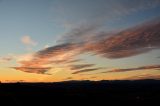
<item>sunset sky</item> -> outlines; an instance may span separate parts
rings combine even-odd
[[[50,82],[70,80],[110,80],[143,79],[160,79],[160,0],[0,0],[0,77],[0,81],[5,82],[15,82],[19,81],[34,82]]]

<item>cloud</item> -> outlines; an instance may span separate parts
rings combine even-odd
[[[100,70],[98,69],[104,69],[102,68],[92,68],[88,69],[83,69],[79,71],[74,72],[71,74],[77,74],[87,72]]]
[[[5,63],[10,61],[13,60],[13,57],[9,55],[8,56],[0,57],[0,63]]]
[[[50,47],[48,44],[44,46],[44,49],[46,49]]]
[[[32,60],[34,57],[34,53],[26,53],[28,54],[15,55],[13,55],[14,58],[17,62],[28,61]]]
[[[72,67],[69,69],[73,70],[77,70],[90,67],[94,66],[94,64],[82,64],[78,65],[73,65],[69,66]]]
[[[9,54],[5,56],[0,56],[0,63],[9,62],[13,60],[18,61],[16,62],[28,61],[32,59],[33,59],[34,53],[28,53],[26,54]]]
[[[155,79],[160,80],[160,75],[147,74],[143,74],[141,75],[131,76],[124,79],[129,80],[135,80],[148,79]]]
[[[54,64],[61,63],[74,62],[78,61],[77,59],[73,59],[73,57],[74,57],[79,54],[80,54],[80,49],[82,48],[79,48],[79,46],[75,44],[63,44],[59,45],[47,48],[38,52],[35,54],[35,58],[31,61],[32,64],[32,61],[39,62],[40,64],[38,65],[42,65],[50,63],[56,63]]]
[[[63,80],[72,80],[74,78],[72,77],[68,77]]]
[[[67,67],[65,68],[69,67],[64,65],[66,64],[73,63],[78,61],[80,60],[74,59],[73,58],[75,55],[80,53],[79,50],[76,45],[68,44],[61,44],[63,45],[58,45],[53,47],[49,47],[47,48],[30,55],[27,56],[27,55],[24,57],[30,57],[26,59],[29,59],[27,60],[22,59],[22,60],[18,62],[22,65],[21,66],[16,68],[15,66],[14,69],[15,69],[27,72],[34,73],[40,73],[42,74],[46,72],[48,68],[48,67],[52,67],[57,65],[58,64],[62,64],[63,62],[63,67]]]
[[[120,69],[115,69],[104,72],[101,73],[104,73],[117,72],[122,72],[135,71],[142,70],[155,69],[160,69],[160,65],[152,65],[150,66],[145,66],[134,68]]]
[[[50,69],[52,68],[50,67],[10,67],[17,70],[20,70],[24,72],[32,73],[43,74],[48,74],[46,72]]]
[[[70,60],[69,60],[65,63],[74,63],[82,61],[82,59],[72,59]]]
[[[119,58],[128,57],[136,55],[143,53],[145,53],[154,49],[159,49],[160,45],[160,35],[159,37],[160,31],[159,33],[160,27],[160,22],[158,21],[152,23],[151,22],[144,24],[140,26],[132,27],[134,28],[127,29],[111,36],[103,40],[93,44],[90,44],[86,45],[86,50],[94,52],[98,55],[100,55],[109,58]]]
[[[32,40],[30,36],[26,35],[27,36],[23,36],[21,39],[21,42],[26,45],[29,46],[36,46],[37,44],[37,42],[33,41],[35,40]]]
[[[45,67],[51,67],[55,65],[60,64],[64,66],[62,67],[71,67],[71,66],[67,64],[72,64],[73,69],[79,67],[77,68],[87,67],[87,64],[83,66],[75,66],[74,68],[74,63],[77,62],[77,56],[78,56],[84,53],[92,53],[96,55],[99,55],[103,57],[113,59],[129,57],[137,55],[148,52],[155,49],[159,49],[160,47],[160,31],[159,33],[160,27],[160,21],[158,20],[152,20],[154,21],[147,22],[141,25],[130,28],[119,32],[111,33],[101,32],[97,32],[97,27],[92,26],[88,26],[85,28],[79,27],[81,28],[70,32],[70,34],[65,36],[64,39],[61,40],[61,44],[54,46],[46,48],[33,54],[29,60],[19,61],[23,70],[24,72],[26,67],[26,72],[32,71],[32,70],[28,70],[28,65],[30,68],[34,67],[38,68]],[[75,72],[74,74],[95,70],[97,70],[96,68],[94,69],[86,69]],[[37,70],[32,72],[38,73],[37,69],[34,69]],[[128,69],[123,69],[123,71],[128,71]],[[40,73],[44,73],[41,70]],[[21,70],[20,68],[17,69]],[[43,71],[46,72],[46,70]],[[87,28],[90,27],[92,28]],[[131,69],[134,70],[136,69]]]
[[[88,42],[86,41],[90,41],[90,40],[95,34],[93,33],[97,33],[96,32],[99,28],[100,26],[97,24],[94,23],[90,25],[84,25],[80,26],[77,28],[72,29],[71,31],[67,33],[63,36],[61,36],[63,37],[59,39],[58,42],[65,43],[73,43],[71,44],[75,43],[80,44]]]
[[[97,25],[93,26],[80,27],[79,29],[75,29],[66,35],[61,41],[65,43],[69,43],[73,45],[77,45],[77,47],[81,48],[80,51],[81,53],[90,52],[95,53],[93,54],[99,55],[104,57],[113,59],[120,58],[129,57],[144,53],[148,52],[155,49],[159,49],[160,47],[160,36],[159,38],[160,31],[159,33],[160,27],[160,20],[158,19],[156,19],[134,27],[118,32],[110,33],[104,32],[106,31],[99,32],[99,28]]]
[[[57,42],[60,43],[85,43],[89,41],[91,43],[92,41],[94,42],[99,40],[97,39],[102,40],[104,37],[105,39],[107,35],[109,35],[104,29],[103,31],[102,30],[105,25],[106,28],[106,24],[108,28],[110,26],[105,23],[109,22],[109,24],[112,20],[114,22],[115,20],[122,19],[127,15],[144,10],[150,9],[155,7],[160,6],[160,0],[133,0],[135,1],[125,0],[120,1],[118,0],[102,0],[98,1],[93,1],[77,2],[79,3],[75,10],[73,7],[69,5],[75,2],[73,2],[69,1],[69,3],[61,4],[57,4],[54,6],[60,9],[53,9],[60,14],[61,14],[69,16],[74,19],[77,12],[78,14],[77,16],[83,16],[83,19],[85,16],[85,21],[83,22],[79,22],[79,24],[73,26],[75,27],[69,32],[65,33],[65,35],[60,38]],[[60,15],[59,18],[60,17],[65,17]],[[96,39],[97,40],[92,40],[94,39]],[[79,19],[79,17],[76,18]],[[69,22],[69,20],[66,21]],[[102,32],[103,32],[104,32],[103,35]],[[83,9],[82,7],[83,5]],[[85,13],[84,11],[85,9]],[[98,31],[102,31],[100,32]]]

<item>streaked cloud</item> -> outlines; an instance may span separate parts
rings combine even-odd
[[[134,68],[120,69],[115,69],[104,72],[101,73],[105,73],[116,72],[124,72],[133,71],[143,70],[147,70],[151,69],[149,70],[155,69],[153,70],[158,69],[160,69],[160,65],[153,65],[149,66],[145,66]]]
[[[135,74],[139,75],[142,73],[149,73],[158,74],[160,68],[154,67],[160,62],[159,58],[160,48],[160,0],[86,0],[60,0],[52,1],[48,0],[40,3],[33,2],[33,3],[26,1],[12,3],[9,1],[4,2],[2,8],[1,13],[7,13],[1,16],[1,30],[0,34],[2,38],[0,44],[1,51],[0,53],[1,79],[5,81],[6,77],[8,80],[17,79],[24,79],[27,81],[59,81],[66,78],[71,79],[91,79],[95,80],[110,79],[118,79],[127,77]],[[138,77],[150,77],[153,75],[147,75]],[[12,55],[6,55],[9,53],[15,53]],[[118,69],[111,69],[114,67]],[[18,16],[20,12],[21,16]],[[104,71],[104,74],[100,73]],[[109,74],[108,71],[112,71]]]
[[[4,56],[0,57],[0,63],[5,63],[10,61],[13,60],[13,57],[9,55],[8,56]]]
[[[82,64],[78,65],[73,65],[69,66],[72,67],[69,69],[73,70],[77,70],[90,67],[94,66],[94,64]]]
[[[52,68],[50,67],[33,67],[35,68],[31,67],[10,67],[16,69],[16,70],[20,70],[24,72],[32,73],[43,74],[48,74],[46,72],[50,69]]]
[[[45,73],[48,68],[49,67],[53,67],[54,65],[61,64],[63,63],[63,67],[69,67],[64,65],[66,64],[64,63],[68,64],[66,63],[71,63],[79,61],[80,60],[74,59],[73,58],[74,56],[78,54],[79,54],[79,47],[78,49],[76,45],[67,44],[64,44],[60,45],[52,47],[47,48],[42,50],[38,52],[33,54],[34,55],[28,55],[30,58],[30,56],[32,57],[28,60],[23,60],[18,62],[22,65],[19,67],[13,69],[15,69],[27,72],[36,73],[41,73],[41,74]],[[21,66],[22,68],[22,69],[20,68]],[[39,71],[41,72],[38,72]]]
[[[148,79],[155,79],[159,80],[160,79],[160,75],[150,74],[143,74],[141,75],[131,76],[124,79],[129,80],[135,80]]]
[[[87,64],[82,66],[75,66],[74,63],[77,60],[76,57],[84,53],[88,53],[90,52],[96,55],[98,55],[106,58],[115,59],[120,58],[129,57],[137,55],[148,52],[155,49],[159,49],[160,45],[160,31],[159,33],[160,27],[160,22],[159,20],[155,20],[153,21],[147,22],[144,24],[115,33],[95,32],[97,31],[97,27],[91,26],[91,28],[85,27],[87,28],[77,29],[71,32],[71,33],[63,39],[61,44],[55,46],[49,47],[37,52],[32,56],[33,58],[27,61],[20,61],[21,67],[23,67],[23,71],[25,71],[25,67],[31,67],[29,68],[38,67],[44,67],[51,67],[56,64],[62,64],[66,67],[70,67],[68,63],[72,64],[72,69],[73,67],[74,66],[79,68],[86,67],[87,69]],[[74,74],[100,69],[94,68],[96,69],[91,69],[77,70]],[[28,68],[26,68],[26,72],[28,72]],[[124,70],[128,71],[128,68]],[[37,72],[38,74],[38,71],[34,71],[32,72]],[[144,68],[146,67],[141,67]],[[136,69],[131,69],[134,70]],[[46,70],[43,71],[45,72]]]
[[[72,80],[74,78],[72,77],[68,77],[63,80]]]
[[[72,59],[66,62],[67,63],[74,63],[82,61],[82,59]]]
[[[118,32],[115,31],[114,33],[100,32],[95,32],[98,31],[96,25],[95,27],[91,26],[85,27],[78,29],[76,29],[72,31],[62,39],[63,42],[68,43],[70,42],[73,45],[77,45],[77,47],[81,48],[81,51],[79,51],[83,53],[86,52],[91,52],[97,55],[103,56],[104,57],[113,59],[114,58],[121,58],[133,56],[144,53],[148,52],[155,49],[159,49],[160,45],[160,40],[159,33],[160,23],[159,19],[156,19],[156,20],[144,23],[144,24]]]
[[[106,21],[112,21],[109,19],[116,18],[121,18],[131,13],[156,7],[160,4],[160,0],[151,0],[153,1],[140,0],[142,1],[136,0],[132,2],[129,0],[119,2],[111,0],[108,1],[100,2],[100,6],[98,3],[97,7],[91,8],[93,7],[85,7],[91,9],[85,9],[89,12],[84,12],[90,15],[90,19],[86,19],[86,23],[78,25],[78,27],[74,27],[70,32],[68,32],[59,40],[57,45],[49,47],[47,46],[42,50],[36,52],[30,56],[28,60],[23,59],[19,61],[20,66],[15,69],[27,72],[31,72],[38,73],[39,68],[47,68],[40,70],[40,73],[45,73],[49,66],[50,67],[62,66],[65,68],[69,68],[72,70],[77,69],[77,73],[85,72],[94,70],[98,70],[100,68],[94,68],[86,69],[93,65],[88,66],[88,63],[80,66],[74,64],[79,61],[79,58],[77,59],[78,56],[85,53],[90,53],[107,58],[113,59],[129,57],[137,55],[148,52],[155,49],[159,49],[160,45],[160,36],[159,38],[160,23],[159,19],[146,23],[142,25],[126,29],[121,31],[117,30],[110,32],[104,30],[103,26]],[[33,40],[32,40],[30,36],[24,36],[21,40],[24,45],[31,46],[35,46],[37,43]],[[106,6],[106,2],[112,5]],[[69,4],[65,4],[64,8]],[[67,11],[68,7],[66,10]],[[57,9],[60,10],[62,9]]]
[[[143,53],[145,53],[154,49],[159,49],[160,45],[159,29],[160,23],[160,22],[155,21],[157,22],[153,23],[155,22],[150,23],[152,22],[147,23],[147,25],[143,24],[145,25],[138,26],[128,29],[125,30],[111,36],[105,39],[100,41],[97,43],[86,45],[86,50],[87,48],[89,52],[90,51],[94,52],[98,55],[100,55],[109,58],[119,58],[128,57],[136,55]]]
[[[88,69],[84,69],[71,73],[73,74],[77,74],[87,72],[100,70],[98,69],[104,69],[102,68],[89,68],[91,69],[86,68]]]

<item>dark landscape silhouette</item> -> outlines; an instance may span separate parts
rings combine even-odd
[[[124,103],[128,102],[132,103],[155,102],[160,100],[160,81],[158,80],[152,80],[148,79],[150,80],[136,80],[132,81],[124,80],[109,81],[105,80],[99,81],[87,81],[89,80],[81,81],[66,81],[62,82],[46,83],[19,83],[21,82],[13,83],[1,83],[0,86],[0,95],[1,103],[9,104],[11,105],[13,104],[20,105],[27,104],[25,105],[34,104],[45,104],[43,105],[52,104],[70,104],[74,105],[74,103],[83,105],[88,104],[93,104],[100,105],[104,104],[113,103],[124,102]]]

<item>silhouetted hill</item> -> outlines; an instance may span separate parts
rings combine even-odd
[[[122,80],[116,81],[108,81],[102,80],[104,81],[70,81],[51,83],[1,83],[0,86],[0,98],[1,103],[3,103],[12,105],[14,104],[22,106],[22,105],[39,104],[45,104],[43,105],[52,104],[50,105],[60,104],[58,105],[65,103],[66,105],[69,104],[75,105],[75,103],[83,105],[87,104],[102,105],[102,104],[117,103],[121,102],[122,103],[136,103],[155,102],[160,100],[160,81],[158,80],[144,80],[126,81]]]

